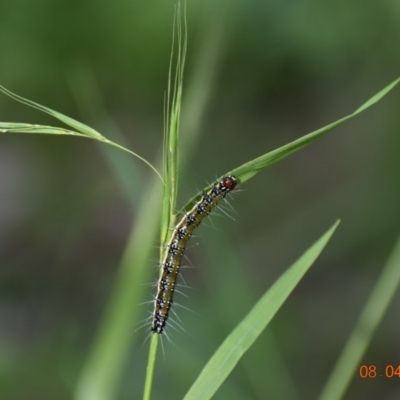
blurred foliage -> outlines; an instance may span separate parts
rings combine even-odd
[[[166,360],[157,372],[154,398],[181,398],[221,341],[280,274],[334,220],[341,217],[341,227],[317,263],[293,293],[266,331],[217,393],[220,398],[315,398],[320,392],[396,240],[400,225],[399,90],[394,91],[367,113],[242,186],[242,192],[234,196],[235,221],[213,217],[215,228],[203,226],[189,256],[195,267],[183,275],[192,289],[183,304],[199,314],[179,313],[189,334],[174,332],[175,346],[166,345]],[[180,205],[215,176],[353,111],[356,107],[399,75],[400,3],[394,0],[377,2],[347,2],[232,0],[188,1],[189,47],[184,94],[182,136],[189,137],[197,100],[206,99],[200,119],[201,139],[180,179]],[[0,140],[0,398],[15,400],[33,399],[70,399],[106,308],[129,232],[139,219],[131,199],[139,198],[152,171],[134,160],[134,195],[129,198],[96,144],[83,139],[1,134]],[[163,97],[166,90],[174,1],[82,1],[18,0],[0,3],[0,83],[15,92],[86,123],[109,136],[118,128],[129,148],[157,164],[162,146]],[[400,298],[397,294],[362,363],[379,365],[400,364],[400,351],[398,347]],[[120,400],[140,397],[146,354],[140,338],[132,352],[135,358],[122,378]],[[79,105],[70,83],[82,71],[89,71],[104,104],[97,113],[84,112],[85,104]],[[347,398],[399,397],[398,381],[353,379]],[[0,96],[0,121],[52,123],[49,117]],[[219,288],[232,284],[231,298],[219,295]],[[225,261],[234,247],[238,254],[227,270]],[[206,85],[197,83],[211,75],[215,78]],[[212,33],[221,26],[216,47]],[[113,148],[116,157],[128,157]],[[149,258],[149,268],[157,264]]]

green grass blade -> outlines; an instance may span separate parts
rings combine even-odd
[[[121,262],[113,291],[104,316],[99,327],[99,330],[77,385],[75,397],[76,400],[111,400],[117,398],[120,382],[129,357],[132,344],[137,337],[134,332],[138,322],[143,314],[143,309],[137,306],[144,297],[146,290],[142,283],[149,281],[149,276],[152,272],[149,266],[149,260],[152,254],[153,248],[159,230],[160,208],[160,200],[162,193],[162,187],[156,179],[143,194],[143,200]]]
[[[87,136],[98,139],[103,137],[101,134],[92,128],[63,114],[60,113],[49,108],[34,102],[16,94],[10,91],[1,85],[0,86],[0,91],[17,101],[46,113],[52,116],[81,133]]]
[[[238,315],[246,315],[249,309],[255,304],[259,297],[255,295],[247,269],[241,268],[247,257],[247,253],[238,250],[221,252],[220,250],[229,248],[232,244],[233,236],[232,232],[223,235],[216,230],[209,230],[207,244],[209,254],[214,254],[213,259],[214,265],[229,265],[229,284],[227,284],[227,274],[225,268],[212,268],[212,275],[209,280],[207,302],[216,306],[213,312],[224,316],[222,326],[236,326],[238,319]],[[297,400],[301,398],[290,371],[290,366],[286,364],[285,357],[275,336],[271,329],[267,328],[262,337],[263,345],[259,352],[250,351],[241,361],[240,369],[243,374],[242,385],[251,387],[253,398],[263,399],[266,392],[264,388],[268,387],[268,394],[270,399],[286,399]],[[232,293],[240,293],[240,303],[235,302],[235,307],[224,307],[226,300],[232,297]],[[224,393],[231,387],[236,386],[232,379],[224,383]],[[259,368],[259,359],[263,359],[263,368]],[[266,373],[266,371],[274,371],[274,375]]]
[[[181,11],[181,4],[179,1],[175,10],[173,33],[176,30],[177,40],[177,57],[175,69],[175,77],[172,85],[171,76],[173,59],[174,41],[174,33],[171,54],[165,115],[166,120],[165,124],[164,161],[164,180],[167,184],[164,186],[163,205],[161,219],[161,238],[160,261],[162,260],[164,251],[164,246],[170,234],[168,227],[174,225],[175,219],[174,211],[176,202],[178,181],[178,147],[182,97],[183,77],[186,56],[187,42],[186,3],[184,0],[183,17]],[[152,335],[144,388],[144,399],[149,400],[151,396],[157,350],[158,338]],[[174,91],[171,94],[171,85]]]
[[[160,174],[155,167],[142,157],[136,153],[118,144],[107,139],[103,136],[99,137],[94,137],[88,136],[84,134],[62,128],[35,124],[35,125],[23,123],[8,123],[0,122],[0,133],[22,133],[43,134],[47,134],[62,135],[83,137],[85,138],[97,140],[103,143],[113,146],[130,154],[142,161],[152,169],[157,175],[164,184],[164,181]]]
[[[12,132],[21,133],[43,134],[64,135],[69,135],[83,137],[87,137],[86,135],[77,132],[62,128],[42,125],[35,125],[24,123],[6,123],[0,122],[0,133],[14,133]]]
[[[114,142],[109,140],[99,133],[90,127],[82,123],[53,110],[17,95],[0,85],[0,91],[17,101],[51,115],[66,124],[77,130],[79,132],[71,131],[66,129],[55,127],[46,126],[21,123],[8,123],[0,122],[0,133],[12,132],[19,133],[51,134],[62,135],[68,135],[84,137],[97,140],[120,149],[133,155],[151,168],[158,176],[164,184],[164,181],[160,174],[154,166],[136,153]]]
[[[297,260],[273,285],[263,296],[240,323],[225,340],[219,348],[214,354],[184,398],[186,400],[196,400],[200,399],[205,400],[209,399],[213,396],[243,355],[252,345],[268,324],[287,298],[319,255],[328,242],[340,221],[338,221]]]
[[[367,109],[379,101],[388,93],[400,82],[400,78],[398,78],[371,98],[351,114],[336,121],[324,127],[310,133],[279,148],[265,154],[238,167],[221,176],[220,179],[228,174],[232,174],[238,178],[240,183],[242,183],[250,179],[263,170],[280,161],[304,147],[310,144],[334,129]],[[202,192],[200,192],[192,198],[180,212],[190,209],[196,200],[201,196]],[[208,190],[211,186],[211,185],[204,189],[204,190]]]
[[[353,331],[348,340],[320,397],[320,400],[330,400],[341,399],[345,392],[371,341],[373,336],[389,305],[400,285],[400,236],[394,249],[377,282],[365,306]]]
[[[285,158],[291,154],[310,144],[334,129],[367,109],[379,101],[388,93],[400,82],[400,78],[399,78],[393,82],[376,94],[354,112],[353,113],[330,124],[306,135],[294,141],[275,150],[257,158],[233,170],[232,174],[239,178],[240,182],[244,182],[251,178],[258,173],[268,167]]]
[[[179,144],[180,140],[179,136],[180,126],[182,96],[183,78],[186,57],[187,43],[186,1],[184,3],[183,15],[181,11],[181,4],[179,1],[175,9],[173,37],[170,62],[168,82],[166,118],[166,144],[164,157],[165,161],[164,180],[169,183],[168,188],[169,205],[169,212],[172,217],[175,210],[178,184],[178,178]],[[175,31],[177,39],[177,51],[174,79],[172,83],[172,67],[174,60],[173,54],[175,43]]]
[[[152,335],[150,341],[150,347],[148,359],[148,364],[147,368],[146,379],[144,389],[143,400],[151,400],[152,385],[154,377],[155,366],[157,351],[159,340],[159,335]]]

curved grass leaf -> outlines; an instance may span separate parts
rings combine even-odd
[[[218,179],[220,179],[229,174],[233,175],[242,183],[250,179],[263,170],[280,161],[323,136],[334,129],[367,109],[379,101],[400,82],[400,78],[398,78],[376,94],[351,114],[336,121],[324,127],[305,135],[298,139],[263,155],[242,165],[223,175]],[[182,212],[190,209],[194,203],[202,194],[202,192],[200,192],[192,198],[180,212]],[[211,188],[211,184],[203,190],[206,191]]]
[[[339,222],[338,220],[327,232],[322,235],[320,239],[316,242],[285,272],[281,276],[273,285],[262,297],[247,315],[225,340],[211,358],[201,373],[184,398],[184,400],[206,400],[212,397],[236,365],[245,352],[249,349],[268,324],[324,248],[334,232]]]
[[[393,82],[376,94],[354,112],[351,114],[300,138],[288,144],[255,159],[233,170],[232,174],[236,176],[240,179],[240,182],[244,182],[251,178],[259,172],[306,146],[347,121],[369,108],[380,100],[400,82],[400,78],[399,78]]]
[[[58,112],[17,95],[0,85],[0,91],[17,101],[51,115],[77,131],[68,130],[63,128],[32,124],[0,122],[0,133],[14,132],[19,133],[48,134],[63,135],[68,135],[84,137],[100,141],[102,142],[118,148],[133,155],[147,165],[156,173],[164,184],[164,181],[160,174],[154,166],[136,153],[116,143],[109,140],[92,128],[84,124]]]
[[[17,101],[46,113],[52,116],[86,136],[99,139],[104,137],[101,134],[92,128],[82,123],[60,113],[42,105],[41,105],[14,93],[5,88],[4,86],[0,85],[0,91]]]
[[[74,136],[87,137],[86,135],[77,132],[62,128],[42,125],[35,125],[24,123],[6,123],[0,122],[0,133],[16,132],[17,133],[49,134],[60,135],[70,135]]]

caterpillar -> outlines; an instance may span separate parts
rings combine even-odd
[[[170,309],[172,305],[174,292],[181,264],[182,257],[187,243],[196,227],[198,227],[202,220],[217,206],[218,202],[226,196],[226,194],[235,189],[238,181],[234,176],[229,175],[214,183],[209,191],[203,193],[201,200],[195,204],[191,210],[185,214],[175,227],[171,238],[166,247],[165,255],[161,265],[162,272],[157,284],[157,293],[154,302],[154,310],[152,317],[151,332],[159,334],[163,333],[168,319]]]

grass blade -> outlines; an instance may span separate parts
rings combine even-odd
[[[49,108],[34,102],[16,94],[10,91],[1,85],[0,84],[0,89],[3,93],[17,101],[46,113],[52,116],[86,136],[99,139],[103,137],[101,134],[92,128],[63,114],[60,113]]]
[[[400,285],[400,238],[399,238],[392,253],[379,278],[361,314],[354,330],[348,340],[320,397],[320,400],[333,400],[342,398],[349,384],[367,349],[369,344],[393,297]]]
[[[143,195],[143,200],[139,209],[136,220],[123,256],[116,280],[114,289],[98,332],[76,388],[75,400],[111,400],[118,397],[119,385],[130,354],[130,349],[134,340],[138,337],[132,333],[143,312],[140,307],[136,307],[144,296],[146,290],[142,283],[149,281],[149,275],[152,271],[147,265],[152,254],[154,242],[159,228],[160,208],[160,200],[162,193],[162,186],[155,179]]]
[[[182,14],[181,7],[181,3],[178,2],[175,10],[173,28],[172,43],[168,79],[168,85],[165,109],[165,123],[164,170],[164,181],[167,182],[164,197],[165,210],[168,208],[169,217],[162,221],[161,238],[162,243],[167,239],[167,228],[173,220],[176,202],[178,185],[178,177],[179,145],[180,139],[179,135],[180,129],[181,108],[182,98],[183,76],[185,64],[187,47],[187,32],[186,9],[186,2],[184,2]],[[172,72],[174,60],[175,34],[177,38],[176,46],[177,51],[174,78],[172,78]]]
[[[78,132],[68,130],[62,128],[22,123],[8,123],[0,122],[0,133],[12,132],[21,133],[50,134],[79,136],[97,140],[129,153],[142,161],[152,169],[164,184],[164,181],[160,174],[154,166],[136,153],[116,143],[109,140],[99,133],[90,127],[58,112],[17,95],[0,85],[0,91],[17,101],[51,115],[71,127],[77,130]]]
[[[400,78],[398,78],[376,94],[351,114],[336,121],[324,127],[305,135],[300,138],[281,147],[265,154],[246,163],[223,175],[219,179],[229,174],[235,175],[239,180],[240,183],[247,181],[260,172],[274,164],[280,161],[304,147],[310,144],[334,129],[367,109],[379,101],[388,93],[400,82]],[[202,192],[200,192],[192,198],[180,212],[190,209],[196,200],[201,196]],[[204,190],[208,190],[211,186],[211,185],[204,189]]]
[[[35,125],[24,123],[6,123],[0,122],[0,133],[10,133],[15,132],[22,133],[43,134],[66,135],[78,136],[83,137],[87,137],[86,135],[77,132],[62,128],[42,125]]]
[[[257,158],[233,170],[232,173],[239,178],[241,182],[245,182],[261,171],[315,141],[329,132],[367,109],[379,101],[388,93],[400,82],[400,78],[399,78],[393,82],[376,94],[351,114],[315,131],[308,134],[294,141],[275,150]]]
[[[186,400],[210,399],[215,393],[233,369],[243,355],[252,345],[265,328],[304,275],[319,255],[331,237],[339,223],[338,221],[291,266],[273,285],[263,296],[247,315],[225,340],[219,348],[214,354],[184,398]]]
[[[187,39],[186,2],[184,1],[183,16],[181,12],[181,4],[179,1],[175,10],[173,30],[173,38],[169,71],[168,88],[165,113],[165,131],[164,154],[164,180],[166,184],[164,186],[163,203],[161,219],[161,238],[160,261],[161,262],[165,250],[164,246],[171,232],[167,228],[174,225],[175,219],[174,213],[177,195],[178,175],[178,147],[182,97],[183,75],[186,57]],[[150,400],[153,382],[158,342],[158,335],[152,335],[145,381],[143,399]],[[177,36],[177,56],[175,68],[175,76],[172,84],[171,75],[173,59],[174,42],[175,32]],[[162,273],[161,267],[159,272]]]
[[[152,386],[154,377],[155,367],[156,358],[159,339],[158,335],[152,335],[150,339],[150,345],[146,378],[144,389],[143,400],[151,400]]]

